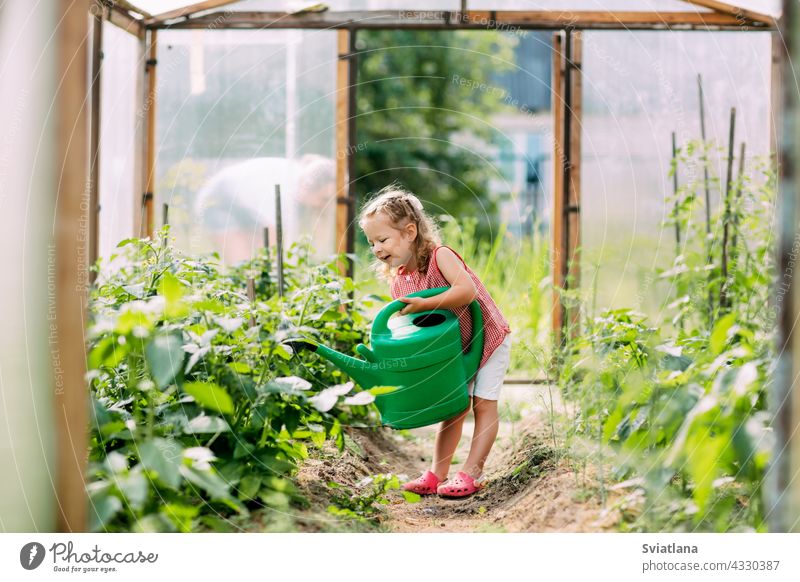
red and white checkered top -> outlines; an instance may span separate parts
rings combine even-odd
[[[479,279],[458,254],[453,251],[464,264],[465,269],[472,279],[478,292],[477,300],[480,306],[484,322],[484,346],[479,368],[483,366],[497,347],[501,345],[505,338],[511,331],[508,323],[484,286]],[[427,272],[423,274],[416,270],[406,273],[403,265],[398,269],[398,273],[391,282],[390,290],[393,300],[406,295],[422,290],[450,285],[441,272],[436,261],[436,254],[443,245],[435,248],[431,256]],[[466,349],[472,336],[472,320],[468,305],[450,309],[458,316],[462,340],[462,345]]]

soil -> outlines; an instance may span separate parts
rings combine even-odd
[[[359,482],[371,475],[390,473],[399,475],[402,481],[415,477],[430,467],[436,426],[404,431],[385,429],[348,429],[347,445],[343,454],[328,444],[318,455],[304,463],[297,477],[298,488],[311,501],[307,510],[295,515],[296,528],[302,531],[377,531],[400,532],[581,532],[614,531],[618,518],[616,512],[605,510],[600,502],[593,473],[564,454],[558,428],[550,425],[549,408],[560,403],[550,401],[553,392],[542,386],[506,385],[500,400],[501,424],[497,440],[484,468],[487,479],[483,489],[465,499],[447,499],[435,495],[424,496],[416,503],[409,503],[397,489],[386,494],[389,502],[371,523],[337,518],[326,511],[334,490],[327,485],[332,481],[359,492]],[[452,476],[467,457],[473,426],[471,414],[465,421],[462,438],[454,458]]]

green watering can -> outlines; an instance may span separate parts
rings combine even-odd
[[[376,396],[375,402],[384,425],[397,429],[415,428],[434,424],[463,412],[469,406],[468,383],[478,370],[484,343],[483,319],[477,300],[470,304],[473,326],[473,332],[468,353],[463,353],[458,319],[451,310],[438,309],[390,318],[395,313],[401,310],[406,304],[396,299],[384,307],[375,318],[370,335],[372,350],[361,343],[355,348],[365,359],[354,358],[317,343],[304,340],[287,342],[294,348],[308,349],[327,359],[346,373],[365,390],[375,386],[399,386],[396,390]],[[439,287],[412,293],[408,297],[431,297],[446,291],[450,287]]]

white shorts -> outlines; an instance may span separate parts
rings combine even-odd
[[[511,335],[507,334],[502,344],[498,346],[483,366],[478,371],[474,379],[468,383],[468,387],[469,395],[489,400],[498,400],[501,388],[503,384],[504,378],[510,364],[511,346]]]

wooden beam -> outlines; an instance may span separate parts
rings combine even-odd
[[[130,16],[127,11],[123,10],[116,4],[112,4],[106,10],[106,17],[108,21],[120,28],[140,38],[144,38],[146,29],[141,21]],[[96,0],[92,8],[92,12],[106,4],[100,1],[100,0]]]
[[[241,0],[206,0],[206,1],[194,3],[183,7],[157,14],[149,18],[144,21],[145,25],[159,25],[171,20],[190,16],[197,13],[218,8],[243,1]]]
[[[781,70],[784,65],[783,58],[785,53],[784,40],[782,36],[779,32],[772,32],[771,39],[770,112],[769,124],[770,128],[770,139],[769,143],[770,151],[770,158],[773,162],[777,162],[777,155],[779,148],[778,135],[783,106],[782,103],[782,85]]]
[[[575,31],[567,35],[571,43],[569,54],[570,58],[567,64],[568,75],[565,80],[569,82],[570,93],[566,115],[569,122],[569,131],[565,137],[569,148],[568,171],[564,173],[568,178],[565,192],[567,204],[565,211],[566,267],[567,285],[568,289],[580,289],[580,260],[581,174],[582,96],[582,31]],[[580,312],[578,307],[570,307],[567,314],[571,333],[577,336]]]
[[[776,26],[775,19],[771,16],[754,11],[741,8],[737,6],[715,0],[682,0],[685,2],[698,6],[710,9],[716,12],[733,16],[744,26],[753,23],[765,24],[771,26]]]
[[[57,529],[62,532],[82,532],[88,529],[87,499],[84,478],[87,466],[89,401],[86,380],[85,318],[87,314],[88,256],[86,249],[88,210],[86,202],[88,135],[86,85],[88,74],[88,0],[58,0],[56,37],[59,84],[54,99],[56,125],[55,150],[58,179],[53,202],[56,208],[55,249],[55,300],[56,348],[61,371],[55,379],[55,422],[57,427],[56,460]]]
[[[768,486],[765,512],[770,532],[800,532],[800,424],[800,387],[797,382],[800,375],[800,343],[795,336],[800,305],[797,278],[794,274],[797,258],[795,249],[800,233],[797,226],[800,215],[800,188],[798,170],[800,166],[800,142],[796,138],[800,123],[800,99],[795,82],[795,62],[800,56],[800,11],[794,1],[784,0],[780,34],[784,44],[784,51],[781,57],[783,112],[779,129],[779,195],[778,206],[781,210],[777,222],[779,233],[777,256],[778,269],[774,297],[778,320],[777,359],[774,388],[771,399],[772,427],[775,439]]]
[[[132,3],[127,0],[105,0],[108,4],[119,7],[119,9],[132,13],[137,14],[144,19],[152,18],[152,14],[144,10],[139,8]]]
[[[580,284],[580,182],[582,86],[581,76],[582,42],[580,31],[564,31],[553,36],[553,78],[552,82],[554,129],[554,199],[552,225],[553,239],[552,262],[552,276],[554,288],[552,322],[556,345],[561,345],[566,339],[564,332],[567,327],[572,335],[576,334],[580,311],[573,307],[568,309],[559,290],[578,289]]]
[[[349,77],[348,94],[348,131],[349,153],[347,158],[348,164],[348,186],[347,190],[348,196],[347,207],[348,225],[346,241],[346,251],[351,254],[355,253],[356,205],[355,184],[356,176],[355,163],[357,131],[356,123],[357,119],[358,58],[356,46],[357,30],[351,30],[349,36],[348,73]],[[353,279],[355,266],[353,260],[347,260],[347,276]],[[349,298],[355,297],[352,290]]]
[[[770,30],[772,26],[754,21],[751,26],[743,27],[741,21],[735,16],[718,12],[708,12],[588,11],[468,11],[464,13],[456,11],[385,11],[355,11],[307,13],[267,12],[215,12],[170,24],[152,24],[150,28],[206,28],[211,25],[220,29],[252,29],[275,28],[324,29],[475,29],[479,30],[494,29],[510,31],[517,29],[598,29],[621,30],[641,29],[666,30],[670,29],[757,30]]]
[[[145,126],[145,190],[142,197],[141,205],[142,209],[140,223],[141,227],[140,236],[147,237],[152,237],[154,233],[154,213],[156,149],[156,134],[155,130],[157,97],[156,84],[157,46],[157,31],[152,29],[149,33],[148,50],[148,58],[145,65],[147,88],[147,95],[144,106]]]
[[[339,30],[337,34],[337,47],[338,55],[336,87],[336,194],[337,198],[336,213],[336,239],[337,253],[352,253],[354,249],[354,236],[355,202],[353,196],[352,182],[354,169],[353,163],[354,150],[351,146],[355,139],[355,88],[356,82],[355,31]],[[353,276],[353,263],[349,260],[339,266],[343,276]]]
[[[143,195],[147,190],[147,117],[149,91],[147,82],[146,63],[148,52],[148,43],[146,35],[137,44],[135,99],[136,122],[134,128],[134,140],[135,148],[133,154],[134,178],[133,196],[129,202],[129,207],[133,217],[132,232],[124,233],[124,237],[141,237],[145,230],[143,224]]]
[[[89,184],[90,190],[89,213],[89,264],[94,266],[99,256],[99,221],[100,216],[99,191],[100,157],[101,98],[101,83],[103,48],[103,35],[104,15],[102,11],[98,14],[93,11],[92,24],[92,40],[91,79],[90,93],[91,97],[90,144],[90,177]],[[90,271],[90,281],[94,282],[97,274],[95,271]]]
[[[554,181],[553,186],[552,243],[551,256],[553,289],[552,310],[552,328],[554,335],[555,346],[560,345],[563,339],[564,306],[559,289],[564,285],[565,262],[564,241],[564,200],[563,196],[564,162],[564,128],[563,124],[564,114],[563,88],[564,70],[563,54],[564,48],[564,32],[557,32],[553,34],[552,67],[552,104],[554,137],[553,142],[553,170]]]

